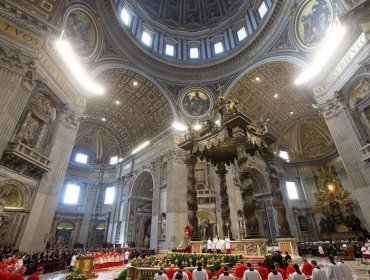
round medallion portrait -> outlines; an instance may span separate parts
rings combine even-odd
[[[204,90],[200,88],[194,88],[187,90],[183,95],[181,101],[181,107],[184,113],[191,117],[201,117],[205,115],[210,111],[211,107],[211,102],[210,95]]]
[[[333,6],[330,0],[309,0],[304,3],[300,8],[297,13],[295,21],[295,25],[296,35],[300,44],[306,48],[315,48],[326,36],[331,27],[334,20],[334,15]]]
[[[72,9],[67,15],[65,19],[64,29],[65,31],[65,37],[71,44],[76,54],[82,58],[88,58],[92,56],[97,46],[97,29],[95,24],[92,18],[84,11],[80,9]]]

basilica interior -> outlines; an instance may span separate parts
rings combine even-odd
[[[204,241],[217,236],[234,240],[264,238],[268,244],[275,244],[279,238],[293,238],[296,242],[366,237],[370,224],[370,2],[365,0],[36,0],[0,0],[0,245],[14,246],[25,252],[40,251],[46,248],[97,248],[115,245],[153,248],[163,252],[177,247],[183,239],[185,226],[191,226],[194,240]]]

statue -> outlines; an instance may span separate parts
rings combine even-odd
[[[32,123],[31,119],[27,119],[24,123],[18,137],[21,142],[31,147],[32,141],[34,139]]]
[[[166,236],[166,219],[165,215],[162,214],[161,221],[161,236]]]
[[[184,237],[181,243],[178,245],[177,250],[178,252],[189,253],[191,252],[191,240],[189,236],[189,232],[186,230],[185,229]]]

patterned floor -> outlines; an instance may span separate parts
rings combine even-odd
[[[346,263],[352,268],[354,280],[369,280],[370,276],[368,272],[370,268],[370,264],[361,264],[357,261],[347,261]],[[116,279],[118,275],[122,268],[118,267],[115,267],[96,271],[94,272],[99,276],[93,279],[100,280],[111,280]],[[64,272],[61,271],[57,272],[41,275],[40,280],[61,280],[66,278],[67,271]],[[327,259],[320,258],[316,258],[317,262],[325,267],[328,265]]]

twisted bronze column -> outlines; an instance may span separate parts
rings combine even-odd
[[[250,168],[248,164],[248,156],[246,152],[245,141],[245,133],[239,128],[233,129],[233,134],[235,142],[237,149],[237,162],[239,169],[239,173],[241,185],[241,195],[244,203],[243,207],[243,211],[246,222],[246,238],[260,237],[261,235],[259,227],[259,224],[256,212],[256,200],[253,193],[253,183],[250,177]]]
[[[225,163],[222,162],[217,164],[217,169],[216,173],[218,174],[220,182],[220,186],[221,208],[221,215],[223,223],[222,230],[223,228],[224,239],[228,236],[231,238],[231,234],[230,230],[231,224],[230,214],[229,199],[227,188],[226,177],[227,172],[226,168]]]
[[[189,225],[192,229],[192,240],[198,240],[198,225],[197,212],[198,208],[197,201],[197,195],[195,187],[195,164],[197,161],[196,157],[192,154],[188,154],[185,159],[185,163],[187,168],[187,197],[188,217],[188,221]]]
[[[269,177],[272,189],[272,193],[273,205],[276,212],[277,222],[277,237],[290,237],[291,235],[289,224],[286,217],[286,209],[283,200],[282,192],[281,192],[279,179],[275,164],[275,157],[272,151],[266,149],[262,155],[262,156],[266,163],[268,167]]]

